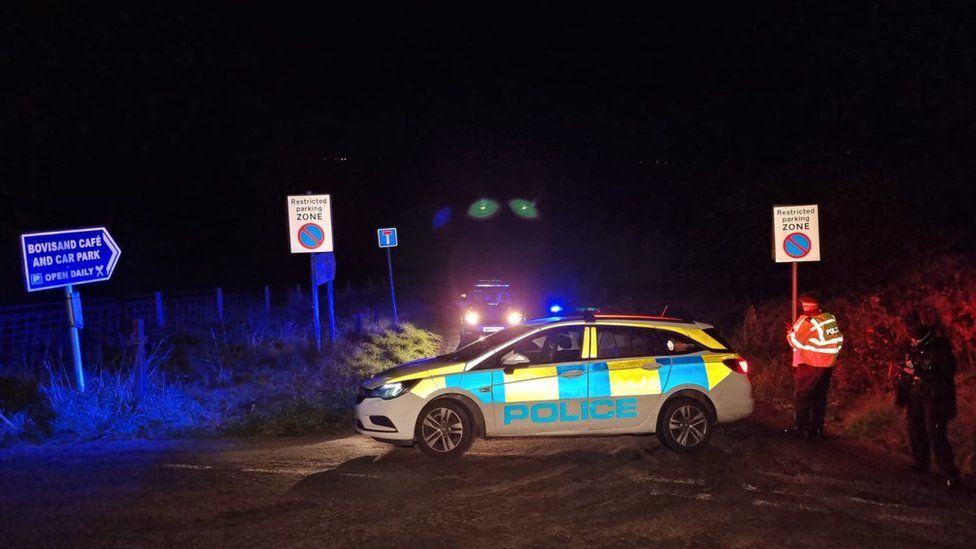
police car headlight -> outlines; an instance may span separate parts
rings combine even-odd
[[[479,314],[475,311],[467,311],[464,316],[464,320],[467,324],[471,325],[475,325],[479,323],[480,318]]]
[[[380,398],[386,400],[393,399],[406,393],[421,380],[418,379],[400,382],[386,383],[369,391],[368,398]]]
[[[521,312],[515,311],[509,313],[507,320],[509,324],[513,325],[518,324],[524,320],[524,317]]]

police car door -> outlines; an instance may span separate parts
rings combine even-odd
[[[661,346],[660,340],[650,328],[631,326],[599,325],[588,329],[592,331],[588,353],[591,358],[587,366],[589,382],[588,425],[590,430],[632,430],[638,427],[649,427],[648,418],[660,408],[662,394],[662,380],[666,379],[671,360]]]
[[[497,435],[524,435],[540,433],[569,434],[586,431],[585,419],[573,411],[587,395],[585,368],[581,360],[583,328],[580,324],[550,328],[527,337],[496,353],[492,366],[492,405]]]

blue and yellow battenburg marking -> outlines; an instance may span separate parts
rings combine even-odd
[[[500,370],[464,372],[464,363],[448,365],[396,378],[390,381],[403,381],[422,378],[410,391],[423,398],[440,389],[455,388],[464,390],[486,404],[561,401],[529,406],[506,406],[505,422],[527,419],[536,422],[595,420],[636,416],[636,398],[620,398],[663,394],[682,386],[693,386],[710,391],[732,373],[721,361],[735,356],[732,352],[689,356],[598,360],[597,328],[588,326],[584,329],[580,363],[520,368],[509,374]],[[722,345],[701,331],[661,325],[660,328],[684,334],[709,347],[716,348]],[[564,375],[579,370],[579,375]],[[575,401],[569,408],[566,401]]]

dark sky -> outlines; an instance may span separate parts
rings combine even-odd
[[[788,287],[788,269],[769,260],[772,203],[821,203],[825,262],[807,269],[809,284],[870,284],[891,273],[877,267],[909,259],[916,250],[970,246],[976,126],[976,17],[966,3],[935,8],[930,2],[872,2],[835,10],[801,3],[689,7],[686,12],[613,10],[606,4],[578,11],[560,3],[482,7],[376,6],[362,12],[336,6],[308,12],[271,4],[258,8],[168,2],[163,7],[107,9],[37,5],[1,8],[2,162],[0,169],[0,304],[57,299],[56,293],[28,297],[21,283],[18,236],[21,232],[106,224],[124,250],[114,280],[85,292],[119,294],[214,287],[245,288],[305,281],[306,258],[288,254],[284,196],[309,191],[333,194],[339,285],[383,276],[384,257],[375,246],[375,228],[394,224],[402,229],[396,261],[414,282],[453,291],[473,275],[492,274],[517,278],[542,293],[569,293],[594,302],[630,296],[646,306],[733,295],[738,299],[768,297]],[[482,197],[535,199],[543,218],[529,223],[506,213],[484,223],[464,219],[466,205]],[[434,231],[431,216],[443,206],[454,210],[448,225]]]

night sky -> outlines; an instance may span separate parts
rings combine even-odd
[[[105,224],[124,251],[112,282],[83,288],[92,295],[128,295],[160,289],[249,288],[305,282],[308,258],[289,255],[284,196],[309,192],[333,194],[339,287],[383,277],[386,257],[376,248],[375,228],[396,225],[402,232],[394,260],[413,287],[446,297],[474,276],[507,276],[540,294],[563,294],[594,303],[634,301],[636,308],[702,304],[719,298],[739,303],[788,293],[789,269],[770,260],[772,204],[820,203],[824,262],[801,269],[805,286],[836,293],[883,282],[895,265],[972,247],[976,129],[976,19],[966,3],[936,9],[930,2],[871,2],[835,9],[797,3],[690,7],[686,12],[613,10],[608,4],[580,11],[559,3],[473,7],[381,6],[358,12],[334,6],[310,13],[271,3],[260,9],[168,2],[161,8],[1,7],[0,67],[3,71],[0,189],[0,305],[58,300],[57,291],[30,296],[22,289],[19,233]],[[542,219],[526,222],[505,211],[489,221],[472,221],[464,216],[469,203],[480,197],[535,200]],[[451,207],[448,224],[433,228],[434,212]]]

